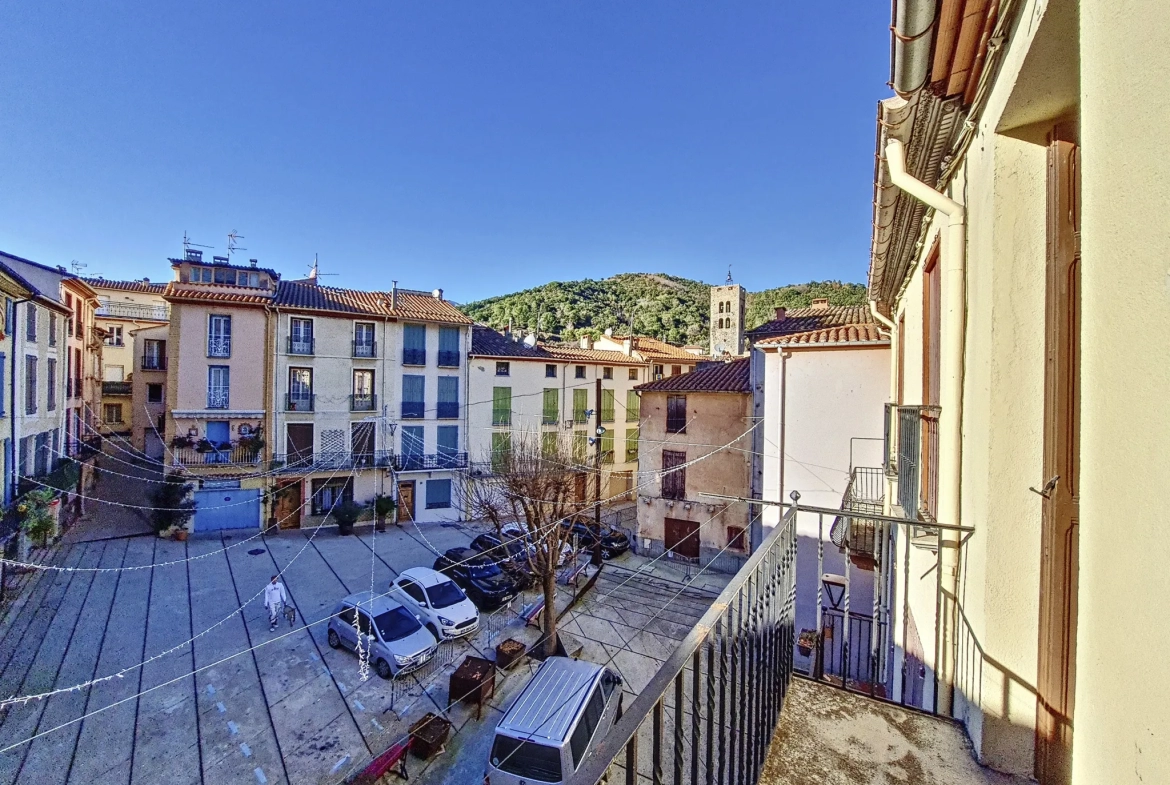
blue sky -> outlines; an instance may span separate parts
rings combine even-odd
[[[864,280],[869,246],[875,104],[888,93],[888,5],[852,0],[839,4],[771,2],[501,2],[420,2],[70,3],[46,1],[0,5],[0,249],[51,264],[86,263],[85,274],[169,279],[166,257],[180,255],[183,231],[222,254],[231,229],[246,236],[238,258],[256,257],[290,277],[303,275],[317,252],[330,286],[443,288],[452,299],[467,301],[548,282],[634,271],[661,271],[717,283],[731,263],[736,280],[753,290],[812,279]]]

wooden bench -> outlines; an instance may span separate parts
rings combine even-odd
[[[373,760],[358,776],[354,781],[356,785],[372,785],[387,773],[391,772],[403,780],[409,779],[406,767],[406,758],[409,747],[409,741],[404,741],[391,747]]]

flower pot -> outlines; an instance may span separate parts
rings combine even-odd
[[[352,535],[354,530],[354,522],[338,522],[338,533],[343,536]]]
[[[446,741],[452,724],[444,718],[429,712],[412,725],[410,729],[410,750],[416,756],[425,760],[430,758],[441,752]]]
[[[505,670],[509,668],[521,659],[525,653],[525,647],[522,642],[509,638],[502,642],[496,646],[496,666],[502,670]]]
[[[188,531],[184,528],[180,528],[175,531],[173,536],[176,541],[185,542],[188,538]]]

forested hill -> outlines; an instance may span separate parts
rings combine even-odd
[[[569,341],[585,334],[596,336],[609,327],[620,333],[634,332],[679,344],[705,344],[708,338],[709,284],[665,274],[627,273],[606,279],[548,283],[539,287],[466,304],[461,308],[474,319],[500,330],[510,325],[514,330],[527,332],[538,330],[542,339],[553,336]],[[768,320],[776,307],[801,307],[809,305],[814,298],[827,297],[833,305],[865,304],[866,288],[860,284],[827,281],[785,286],[747,294],[747,328],[751,329]]]

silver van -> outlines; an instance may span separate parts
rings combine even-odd
[[[526,785],[531,782],[560,783],[569,779],[581,765],[595,743],[605,736],[620,712],[622,689],[620,676],[607,668],[593,663],[561,657],[550,657],[542,665],[498,724],[485,775],[484,785]]]

